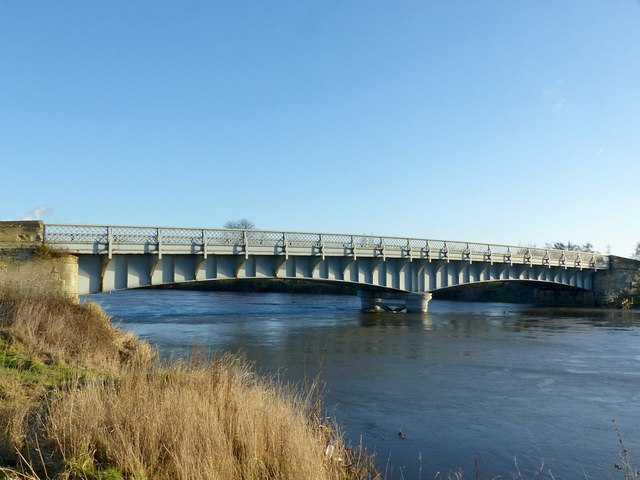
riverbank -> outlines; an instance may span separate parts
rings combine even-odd
[[[0,296],[0,478],[43,479],[47,478],[110,479],[227,479],[231,478],[290,479],[364,479],[376,477],[372,458],[360,450],[347,447],[338,429],[328,423],[314,390],[303,392],[270,379],[257,376],[246,362],[236,356],[226,355],[209,359],[201,352],[184,361],[161,364],[148,344],[113,327],[108,318],[96,304],[79,305],[64,297],[33,290],[3,288]]]

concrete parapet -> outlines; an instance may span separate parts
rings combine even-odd
[[[29,246],[34,246],[43,242],[44,230],[44,225],[42,221],[2,221],[0,224],[0,248],[21,248]]]
[[[51,291],[60,291],[76,298],[78,294],[78,260],[75,256],[54,251],[42,245],[44,227],[41,221],[19,221],[14,222],[0,222],[0,288],[3,284],[24,285]]]

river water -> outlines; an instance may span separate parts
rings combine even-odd
[[[503,476],[509,478],[519,470],[528,479],[543,465],[541,478],[573,479],[622,478],[619,441],[612,420],[632,458],[640,456],[640,315],[622,311],[546,308],[508,304],[431,301],[429,314],[362,314],[358,297],[296,294],[260,294],[165,290],[132,290],[87,297],[100,303],[122,329],[130,330],[157,347],[164,358],[184,356],[194,343],[215,351],[241,352],[262,371],[296,382],[310,381],[319,376],[325,384],[325,407],[342,427],[349,441],[376,452],[378,465],[385,479],[430,479],[461,468],[467,478]]]

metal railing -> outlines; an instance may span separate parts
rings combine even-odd
[[[608,257],[596,252],[582,252],[532,247],[443,240],[346,234],[271,231],[257,230],[210,229],[154,227],[44,224],[44,243],[75,253],[106,253],[110,256],[114,253],[196,253],[210,254],[251,253],[330,255],[377,257],[400,257],[433,260],[503,263],[603,269],[608,267]]]

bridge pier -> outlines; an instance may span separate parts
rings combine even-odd
[[[427,292],[423,293],[393,293],[378,291],[367,291],[363,290],[358,292],[361,302],[361,311],[368,313],[393,312],[399,312],[406,311],[412,313],[427,313],[428,309],[428,304],[432,297],[432,294]]]
[[[404,294],[405,303],[407,312],[414,313],[428,313],[428,304],[432,297],[431,293],[426,292],[424,293],[416,293]]]
[[[358,295],[361,301],[361,311],[367,313],[376,313],[390,310],[387,305],[384,304],[381,292],[358,291]]]

